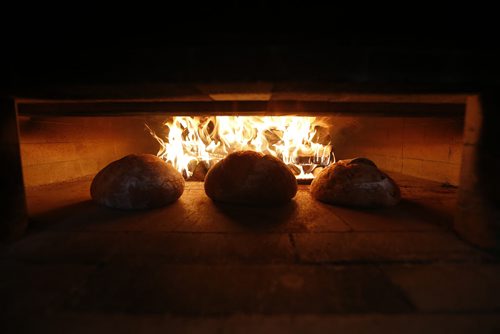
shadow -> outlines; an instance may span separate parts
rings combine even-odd
[[[403,198],[397,205],[391,207],[375,208],[364,208],[344,207],[348,209],[363,212],[372,216],[390,218],[400,220],[402,223],[409,220],[414,221],[419,221],[446,228],[452,227],[453,221],[453,211],[448,208],[443,207],[441,203],[437,201],[431,203],[428,199],[426,202]]]
[[[83,201],[61,206],[53,207],[49,209],[38,212],[35,214],[29,213],[29,224],[28,231],[34,231],[41,230],[53,227],[59,225],[63,221],[67,220],[68,217],[73,216],[77,216],[84,212],[89,212],[96,204],[92,202],[93,201],[89,199]]]
[[[447,207],[439,201],[432,201],[428,200],[424,202],[420,201],[406,199],[402,199],[400,203],[395,208],[416,219],[425,221],[431,224],[446,228],[451,228],[453,225],[454,215],[454,211],[452,207]]]
[[[296,212],[297,208],[297,204],[293,199],[289,202],[278,206],[271,206],[235,204],[212,201],[218,212],[230,219],[232,221],[250,229],[266,229],[270,227],[275,227],[286,224]]]
[[[169,216],[182,217],[186,210],[181,202],[177,201],[163,207],[151,209],[137,210],[124,210],[109,208],[98,204],[89,199],[80,202],[49,209],[43,212],[30,216],[28,233],[51,229],[52,230],[74,230],[97,229],[125,229],[133,225],[138,226],[151,225],[161,223],[162,219],[158,217]]]
[[[444,203],[439,200],[427,199],[423,200],[419,199],[402,199],[397,205],[389,207],[373,208],[364,208],[341,205],[334,205],[322,202],[323,207],[355,227],[359,229],[377,230],[381,231],[389,228],[392,230],[419,229],[419,225],[423,228],[427,225],[432,225],[442,229],[451,229],[454,217],[454,207],[451,203]]]

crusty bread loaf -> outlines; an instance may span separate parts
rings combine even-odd
[[[175,201],[180,197],[184,190],[185,181],[181,174],[173,167],[154,155],[146,154],[137,155],[133,154],[111,163],[105,167],[95,176],[91,185],[91,196],[94,201],[108,207],[122,209],[146,209],[160,207]]]
[[[239,151],[230,154],[211,168],[208,172],[206,176],[204,185],[206,194],[213,200],[223,202],[262,205],[274,205],[288,202],[294,197],[297,191],[297,182],[295,176],[282,161],[275,157],[252,151]]]
[[[311,193],[314,198],[320,201],[328,203],[348,206],[372,208],[379,207],[386,207],[396,205],[400,200],[400,190],[396,183],[386,174],[379,170],[371,160],[364,158],[357,158],[348,160],[341,160],[324,169],[311,183]]]

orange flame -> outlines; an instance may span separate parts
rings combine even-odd
[[[161,147],[157,155],[167,162],[169,162],[187,178],[191,177],[197,164],[203,162],[208,168],[231,152],[242,150],[252,150],[278,157],[286,164],[297,171],[297,178],[313,178],[312,170],[317,166],[325,166],[335,159],[329,143],[324,145],[313,141],[316,136],[316,117],[280,116],[226,116],[192,117],[182,116],[173,118],[163,124],[168,132],[165,138],[161,138],[149,129],[154,138],[160,143]]]

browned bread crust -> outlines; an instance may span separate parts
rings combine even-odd
[[[230,154],[211,168],[208,172],[206,176],[204,185],[206,194],[214,201],[233,203],[265,205],[281,204],[290,201],[295,195],[297,191],[297,182],[295,176],[282,161],[275,157],[252,151],[239,151]]]
[[[379,170],[371,160],[364,158],[357,158],[348,160],[341,160],[325,169],[315,178],[311,184],[311,193],[314,198],[325,203],[357,207],[375,208],[376,207],[386,207],[396,205],[400,200],[400,190],[397,184],[386,174]]]
[[[90,190],[92,199],[96,202],[108,207],[128,210],[139,209],[146,209],[160,207],[175,201],[180,197],[184,190],[185,181],[180,173],[173,167],[154,155],[146,154],[132,154],[111,163],[102,169],[93,179]]]

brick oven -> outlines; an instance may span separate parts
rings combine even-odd
[[[22,98],[5,100],[4,106],[17,116],[20,148],[25,187],[29,189],[76,180],[94,175],[109,162],[131,153],[157,153],[158,145],[146,129],[147,124],[158,124],[170,116],[201,115],[278,115],[315,116],[324,118],[329,125],[330,141],[339,160],[363,155],[375,161],[380,168],[389,172],[438,182],[449,189],[461,189],[460,209],[467,216],[470,189],[466,192],[460,184],[474,188],[475,184],[471,179],[470,163],[476,153],[472,152],[480,128],[481,106],[479,93],[427,93],[413,94],[340,92],[326,85],[307,86],[298,84],[247,83],[193,85],[189,87],[191,95],[181,95],[175,85],[169,87],[169,97],[150,99],[45,100]],[[473,225],[460,213],[446,223],[451,226],[454,219],[456,230],[471,241],[489,248],[496,248],[495,233],[489,230],[492,226],[481,228]]]
[[[480,71],[487,65],[494,69],[494,52],[465,48],[461,54],[452,48],[413,48],[396,44],[381,48],[360,44],[352,46],[315,44],[301,45],[287,41],[280,43],[180,46],[163,49],[132,49],[129,59],[122,59],[106,73],[95,49],[80,55],[78,71],[64,62],[46,83],[39,79],[52,70],[34,66],[14,74],[19,81],[5,88],[0,105],[2,121],[2,203],[4,215],[0,230],[5,243],[2,258],[10,273],[0,287],[6,291],[11,324],[32,330],[20,320],[25,313],[44,328],[72,328],[74,323],[102,329],[110,323],[123,328],[190,327],[194,328],[256,326],[323,330],[332,324],[370,326],[376,321],[400,330],[409,322],[432,328],[441,320],[451,330],[478,326],[486,331],[498,325],[497,258],[500,247],[498,125],[498,78],[492,73]],[[122,211],[103,208],[90,201],[89,188],[93,176],[110,162],[132,153],[157,153],[160,147],[145,125],[157,129],[168,117],[209,115],[252,116],[311,116],[323,119],[336,159],[368,157],[400,184],[403,201],[393,208],[370,210],[332,206],[313,200],[305,183],[291,203],[276,209],[215,204],[204,194],[202,181],[188,181],[180,200],[164,208],[146,211]],[[43,59],[53,66],[57,60]],[[41,280],[28,284],[34,276]],[[89,66],[81,59],[92,59]]]

